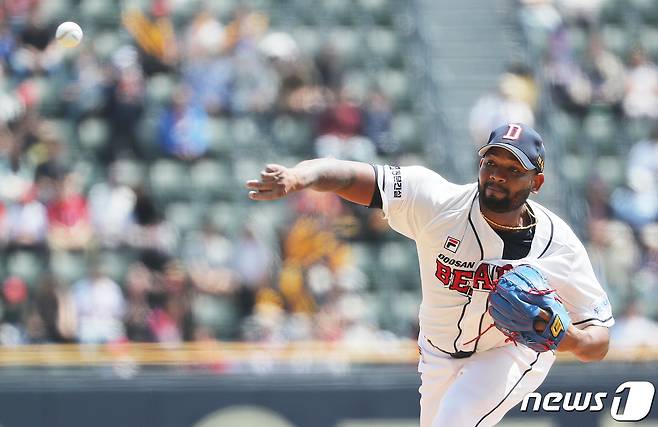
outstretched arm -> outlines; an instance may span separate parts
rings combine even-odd
[[[282,198],[293,192],[299,191],[307,188],[323,192],[332,192],[349,201],[367,206],[370,204],[375,190],[376,181],[374,169],[370,164],[326,158],[301,161],[296,167],[289,168],[276,164],[268,164],[260,175],[260,180],[247,180],[246,187],[251,190],[248,196],[254,200],[273,200]]]

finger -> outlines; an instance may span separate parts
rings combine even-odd
[[[249,194],[249,198],[253,200],[263,201],[270,200],[275,200],[281,198],[282,196],[279,192],[271,191],[250,191]]]
[[[250,180],[246,182],[246,188],[262,191],[272,190],[275,187],[276,183],[272,181],[265,181],[265,182],[257,180]]]
[[[283,168],[283,166],[276,164],[267,164],[264,171],[270,173],[275,173],[280,172]]]
[[[270,181],[275,180],[276,176],[280,173],[278,172],[269,172],[266,170],[262,170],[260,173],[261,181]]]

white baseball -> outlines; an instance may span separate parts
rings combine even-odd
[[[77,46],[81,41],[83,37],[83,33],[81,27],[77,23],[68,21],[63,23],[59,25],[56,31],[56,39],[58,44],[66,48],[71,48]]]

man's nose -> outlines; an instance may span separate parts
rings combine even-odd
[[[493,181],[498,182],[505,182],[507,178],[507,177],[504,171],[503,171],[499,168],[494,168],[491,173],[489,178]]]

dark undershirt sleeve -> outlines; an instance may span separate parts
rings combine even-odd
[[[375,174],[375,184],[373,193],[371,201],[367,208],[374,208],[383,209],[383,203],[380,192],[378,186],[378,171],[376,165],[370,165],[373,167]]]

